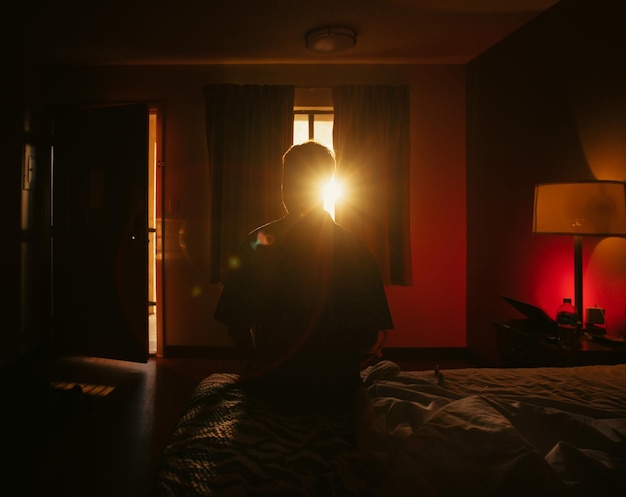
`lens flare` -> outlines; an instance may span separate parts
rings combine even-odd
[[[338,200],[342,197],[343,191],[343,186],[336,178],[332,178],[329,182],[324,185],[322,189],[322,194],[324,202],[324,210],[328,212],[331,216],[334,221],[335,217],[335,206]]]
[[[251,242],[251,247],[254,251],[260,245],[272,245],[274,242],[274,238],[272,234],[267,234],[262,231],[258,231],[256,240]]]
[[[228,264],[229,268],[235,270],[239,269],[241,265],[241,261],[239,257],[235,256],[230,256],[228,260]]]

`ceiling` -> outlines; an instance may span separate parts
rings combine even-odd
[[[114,0],[94,2],[79,0],[51,1],[27,0],[22,3],[22,19],[27,19],[26,24],[20,24],[28,53],[50,63],[89,65],[256,64],[367,63],[464,64],[512,33],[559,0],[224,0]],[[304,46],[305,33],[315,28],[336,25],[348,26],[357,32],[357,46],[334,55],[310,53]],[[38,8],[32,5],[37,1],[42,2]]]

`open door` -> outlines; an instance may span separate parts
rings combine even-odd
[[[92,356],[147,363],[148,357],[148,213],[147,207],[148,155],[148,105],[134,104],[90,108],[64,107],[53,110],[53,159],[52,214],[53,230],[52,248],[53,272],[52,301],[55,345],[59,354]]]

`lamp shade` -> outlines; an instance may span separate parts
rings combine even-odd
[[[535,187],[533,232],[537,233],[594,236],[626,236],[626,183],[615,181],[597,181],[590,181],[563,183],[540,184]]]

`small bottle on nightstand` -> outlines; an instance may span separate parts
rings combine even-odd
[[[571,298],[564,298],[562,304],[557,308],[556,319],[558,330],[558,337],[560,345],[565,348],[572,348],[578,346],[578,323],[576,310],[572,303]]]

